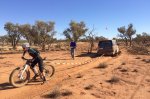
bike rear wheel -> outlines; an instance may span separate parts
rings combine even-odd
[[[51,76],[52,77],[53,76],[55,72],[55,68],[51,65],[47,65],[49,66],[45,66],[43,71],[45,74],[46,80],[49,80]]]
[[[30,72],[29,71],[25,71],[21,77],[21,75],[22,69],[18,68],[17,68],[13,70],[10,75],[9,80],[10,84],[15,87],[21,87],[28,83],[28,82],[30,78]]]

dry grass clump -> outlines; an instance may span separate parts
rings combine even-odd
[[[149,53],[149,52],[148,48],[145,47],[141,45],[135,45],[127,49],[129,53],[130,52],[131,54],[140,55],[148,55]]]
[[[112,84],[117,83],[121,80],[117,77],[116,76],[112,76],[110,80],[108,80],[106,81]]]
[[[107,68],[108,64],[104,63],[100,63],[97,67],[94,68],[99,68],[103,69]]]
[[[45,96],[48,98],[55,98],[59,97],[61,93],[60,92],[58,89],[54,89],[54,90],[50,92],[51,93]]]
[[[102,98],[100,94],[98,93],[91,93],[91,95],[95,96],[97,98],[101,99]]]
[[[82,78],[84,76],[82,74],[78,74],[77,73],[76,78]]]
[[[84,88],[85,90],[89,90],[93,88],[95,86],[92,84],[87,84],[89,85],[85,85]]]
[[[70,90],[64,89],[60,91],[61,90],[55,89],[53,90],[49,93],[49,94],[44,96],[44,98],[57,98],[61,96],[67,96],[72,95],[72,92]]]
[[[145,62],[146,60],[147,59],[143,59],[141,60]]]
[[[134,59],[141,59],[141,57],[137,57]]]
[[[149,59],[144,62],[149,63],[150,63],[150,59]]]
[[[132,72],[138,72],[138,70],[137,69],[133,69]]]
[[[119,70],[122,72],[127,72],[129,70],[127,68],[123,68]]]
[[[72,92],[70,90],[64,89],[61,91],[61,95],[63,96],[67,96],[72,95]]]
[[[122,62],[121,65],[126,65],[126,62]]]
[[[142,61],[144,61],[146,63],[150,63],[150,59],[142,59]]]

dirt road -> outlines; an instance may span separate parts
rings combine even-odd
[[[147,99],[150,95],[150,74],[147,74],[147,73],[149,69],[148,56],[140,56],[130,55],[124,52],[119,56],[117,57],[99,57],[101,58],[95,57],[91,57],[91,55],[88,55],[84,53],[80,53],[77,55],[75,60],[70,59],[70,55],[68,52],[64,52],[58,51],[60,52],[56,52],[42,53],[42,57],[47,57],[47,65],[53,64],[56,70],[55,74],[46,84],[42,85],[41,86],[41,82],[32,82],[25,86],[20,88],[14,88],[9,84],[8,80],[10,72],[17,66],[21,66],[25,62],[20,59],[21,54],[7,54],[1,55],[0,62],[0,95],[1,99],[31,99],[50,98],[49,94],[53,91],[57,89],[60,93],[56,98],[73,99],[81,98],[88,99],[100,98],[101,99],[139,99]],[[73,94],[69,95],[62,95],[61,92],[63,90],[68,90]],[[100,63],[104,63],[106,64],[106,68],[94,68],[97,67]],[[116,78],[116,82],[112,82],[112,78]],[[92,86],[87,91],[86,87],[88,86]]]

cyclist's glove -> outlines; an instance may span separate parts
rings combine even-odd
[[[23,56],[20,58],[25,59]]]

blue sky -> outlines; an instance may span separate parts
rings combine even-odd
[[[128,26],[128,24],[132,23],[134,27],[137,31],[137,34],[144,32],[150,33],[150,0],[0,0],[0,35],[4,35],[8,33],[4,30],[4,24],[7,22],[11,22],[20,24],[24,24],[28,23],[30,24],[34,24],[36,20],[49,21],[53,21],[57,24],[55,24],[55,29],[57,32],[57,38],[64,38],[62,34],[62,33],[65,29],[69,27],[69,24],[71,20],[73,20],[77,22],[83,21],[85,22],[87,27],[91,29],[95,26],[95,30],[94,33],[98,36],[104,36],[111,39],[111,38],[116,37],[118,33],[117,28],[123,26]]]

